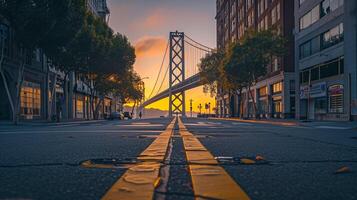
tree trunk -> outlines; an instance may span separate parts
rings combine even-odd
[[[99,119],[99,109],[102,102],[103,102],[103,98],[100,98],[100,99],[95,108],[94,113],[94,119],[97,120]]]
[[[15,113],[15,111],[13,99],[10,92],[8,83],[7,82],[6,77],[3,70],[3,65],[5,57],[4,53],[5,43],[4,45],[4,40],[3,38],[1,43],[2,45],[1,50],[0,67],[0,72],[3,82],[8,99],[12,113]]]
[[[255,99],[250,88],[252,87],[250,85],[248,88],[250,96],[251,96],[253,103],[254,113],[255,111],[254,115],[257,116],[257,107]]]
[[[24,80],[24,71],[26,59],[26,49],[25,52],[25,57],[22,64],[21,65],[19,69],[17,80],[15,98],[14,103],[14,107],[13,120],[14,124],[17,126],[20,115],[20,103],[22,84]]]

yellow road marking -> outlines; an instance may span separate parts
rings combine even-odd
[[[187,160],[189,164],[189,168],[195,196],[199,199],[203,197],[218,199],[251,200],[245,192],[232,178],[222,167],[218,166],[218,162],[213,156],[202,144],[193,134],[188,131],[179,117],[178,122],[180,135],[182,136]]]
[[[176,120],[175,118],[168,126],[165,131],[158,136],[150,146],[141,153],[138,158],[141,162],[129,168],[121,177],[107,192],[102,198],[102,200],[132,200],[137,199],[144,200],[153,198],[155,187],[157,187],[160,182],[159,171],[161,166],[160,162],[164,161],[166,153]]]

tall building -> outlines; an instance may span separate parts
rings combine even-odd
[[[87,0],[87,5],[89,10],[95,15],[101,18],[106,21],[107,21],[107,18],[110,13],[108,6],[107,8],[107,4],[106,0]]]
[[[230,116],[253,117],[257,116],[265,118],[290,118],[295,116],[295,96],[294,53],[294,38],[293,34],[294,24],[294,2],[290,0],[217,0],[217,13],[216,17],[217,23],[217,47],[220,49],[226,49],[230,43],[238,42],[245,35],[248,30],[254,30],[258,31],[274,27],[288,40],[287,47],[287,53],[284,57],[278,58],[274,58],[272,63],[267,68],[267,75],[261,78],[251,89],[257,105],[257,112],[255,112],[253,101],[249,94],[247,96],[248,91],[243,91],[242,97],[241,101],[238,100],[238,96],[233,95],[229,96],[226,94],[223,99],[221,94],[217,96],[217,111],[220,116]],[[242,101],[242,106],[237,103]]]
[[[356,55],[356,50],[357,46],[356,39],[356,22],[357,18],[356,1],[352,0],[295,0],[295,36],[296,80],[299,80],[297,88],[300,92],[299,98],[297,98],[297,108],[298,106],[297,118],[301,119],[318,120],[349,120],[356,119],[357,113],[357,108]]]

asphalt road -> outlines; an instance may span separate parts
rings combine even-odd
[[[330,127],[319,127],[283,126],[263,124],[244,123],[231,121],[196,119],[183,119],[184,123],[190,132],[199,137],[200,142],[215,156],[226,158],[220,160],[223,167],[246,192],[251,199],[267,200],[306,199],[322,200],[357,199],[357,130],[334,129]],[[106,192],[123,174],[127,169],[125,163],[136,162],[136,157],[154,141],[156,135],[160,134],[170,122],[170,119],[154,119],[123,121],[114,121],[90,123],[79,123],[59,125],[25,125],[16,127],[0,125],[0,199],[100,199]],[[171,154],[164,163],[169,167],[169,177],[166,184],[166,188],[158,188],[155,194],[155,198],[178,199],[190,199],[194,198],[181,138],[176,129],[171,144]],[[115,163],[113,168],[87,168],[80,164],[88,160],[100,163]],[[254,159],[259,155],[263,160],[249,166],[238,161],[243,158]],[[348,167],[347,173],[334,173],[342,167]]]

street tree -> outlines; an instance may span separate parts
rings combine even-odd
[[[15,124],[17,123],[20,111],[20,95],[23,81],[23,77],[26,63],[32,56],[34,50],[39,48],[50,49],[44,47],[51,41],[56,43],[51,46],[58,48],[62,43],[66,43],[70,34],[73,34],[73,31],[68,31],[69,34],[64,34],[60,37],[53,34],[62,29],[69,30],[69,28],[65,29],[65,25],[73,24],[77,24],[77,21],[72,22],[73,18],[67,16],[77,16],[81,9],[79,9],[80,2],[84,3],[84,0],[77,1],[73,0],[65,0],[61,1],[51,0],[34,0],[30,1],[16,0],[2,0],[0,3],[0,20],[11,27],[12,32],[14,33],[14,39],[19,50],[17,53],[17,60],[19,61],[17,66],[16,73],[12,74],[12,77],[6,77],[4,72],[3,65],[6,60],[4,57],[4,53],[5,37],[1,37],[1,46],[0,73],[3,81],[12,113],[12,118]],[[9,78],[14,80],[15,89],[10,91]],[[72,15],[64,16],[62,14],[68,14],[72,12]],[[73,14],[73,10],[77,12],[77,14]]]
[[[245,88],[253,101],[255,113],[257,112],[256,100],[250,88],[261,78],[267,75],[267,69],[269,65],[272,65],[274,59],[282,56],[285,54],[286,50],[285,46],[286,42],[285,38],[280,35],[273,29],[268,30],[258,31],[249,31],[241,41],[233,45],[231,49],[231,53],[227,54],[223,67],[224,71],[229,82],[236,88],[240,89],[240,94],[243,88]]]

